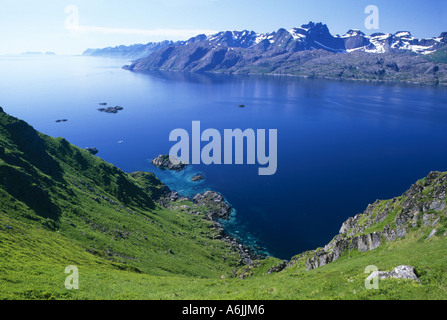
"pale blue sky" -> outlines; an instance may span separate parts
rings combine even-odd
[[[282,27],[288,29],[312,21],[326,23],[333,34],[343,34],[350,28],[360,29],[368,34],[375,32],[394,32],[402,30],[408,30],[418,37],[428,37],[437,36],[443,31],[447,31],[447,1],[431,0],[297,0],[129,0],[44,0],[40,1],[20,0],[2,0],[0,6],[0,54],[17,53],[28,51],[53,51],[59,54],[79,54],[89,47],[95,48],[123,44],[146,43],[150,41],[173,40],[184,40],[199,33],[207,33],[224,30],[253,30],[257,32],[266,32],[275,31]],[[379,30],[366,30],[363,23],[368,15],[364,13],[366,5],[376,5],[379,10]],[[78,9],[79,29],[67,29],[67,17],[73,17],[74,11],[65,9],[71,5]]]

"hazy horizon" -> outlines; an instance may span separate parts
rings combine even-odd
[[[252,30],[259,33],[275,31],[281,28],[290,29],[312,21],[325,23],[332,34],[344,34],[350,29],[358,29],[369,35],[376,32],[391,33],[404,30],[409,31],[418,38],[438,37],[441,32],[447,31],[447,4],[432,0],[422,2],[414,0],[407,1],[397,0],[392,2],[383,0],[368,1],[350,0],[333,1],[329,0],[308,1],[292,0],[272,1],[198,0],[183,1],[177,0],[133,0],[126,2],[114,0],[100,0],[96,1],[78,0],[67,1],[49,0],[33,3],[23,0],[3,2],[0,14],[0,27],[3,31],[3,44],[0,48],[0,54],[18,54],[26,52],[54,52],[58,54],[78,55],[88,48],[95,48],[172,40],[186,40],[201,33],[210,34],[226,30]],[[364,23],[368,15],[364,9],[371,4],[379,9],[379,29],[366,29]]]

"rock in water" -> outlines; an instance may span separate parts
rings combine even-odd
[[[124,109],[124,108],[120,106],[116,106],[114,107],[100,108],[96,109],[101,112],[111,113],[115,114]]]
[[[92,154],[95,155],[99,152],[96,148],[92,147],[86,147],[85,150],[86,150]]]
[[[182,170],[187,164],[183,162],[179,161],[178,162],[178,163],[173,164],[170,160],[169,155],[159,155],[159,156],[155,158],[151,161],[153,165],[161,169],[164,169],[178,171]]]
[[[199,174],[197,174],[193,176],[191,180],[194,181],[200,181],[205,179],[203,175]]]

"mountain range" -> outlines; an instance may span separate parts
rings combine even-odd
[[[344,35],[332,35],[325,24],[310,22],[292,30],[280,29],[275,32],[260,34],[253,31],[224,31],[211,35],[198,35],[186,41],[153,43],[128,47],[123,46],[85,51],[84,55],[133,57],[138,59],[123,68],[134,71],[149,71],[153,70],[168,71],[227,73],[232,74],[263,74],[288,75],[312,78],[324,78],[331,79],[404,82],[435,85],[447,85],[447,59],[446,55],[447,31],[437,37],[419,39],[411,35],[410,31],[399,31],[393,34],[375,33],[368,36],[358,30],[350,30]]]
[[[126,46],[109,47],[101,49],[87,49],[82,55],[95,56],[119,56],[127,58],[142,58],[162,48],[170,46],[186,46],[196,43],[207,44],[212,47],[249,48],[262,52],[280,50],[284,50],[292,52],[319,49],[337,53],[359,51],[374,53],[396,52],[402,50],[422,54],[431,54],[447,43],[447,31],[436,37],[421,39],[415,37],[408,31],[399,31],[393,34],[389,33],[374,33],[368,36],[359,30],[351,29],[343,35],[332,35],[326,24],[310,22],[301,26],[287,30],[282,28],[277,31],[266,33],[258,33],[246,30],[240,31],[224,31],[208,36],[203,34],[193,37],[186,41],[174,41],[151,42],[145,45],[141,44]]]

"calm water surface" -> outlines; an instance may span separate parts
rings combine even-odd
[[[169,186],[188,196],[209,188],[221,192],[235,209],[232,219],[226,226],[228,231],[255,246],[262,247],[271,254],[286,259],[305,250],[325,245],[336,234],[345,219],[360,212],[377,199],[385,199],[400,195],[414,182],[433,170],[447,171],[447,90],[442,88],[310,80],[281,77],[237,76],[170,73],[133,73],[120,68],[129,61],[86,57],[37,56],[0,56],[0,105],[10,114],[26,121],[40,131],[52,136],[61,136],[80,147],[95,147],[99,149],[98,156],[128,172],[142,170],[155,172]],[[163,172],[150,165],[150,159],[169,150],[173,143],[167,140],[172,129],[181,128],[191,131],[191,122],[199,119],[202,128],[231,129],[278,129],[278,170],[274,176],[257,176],[258,165],[193,165],[181,173]],[[99,102],[123,106],[124,110],[115,115],[97,112]],[[204,174],[207,180],[193,184],[189,179],[197,172]],[[55,119],[69,119],[64,123],[55,123]]]

